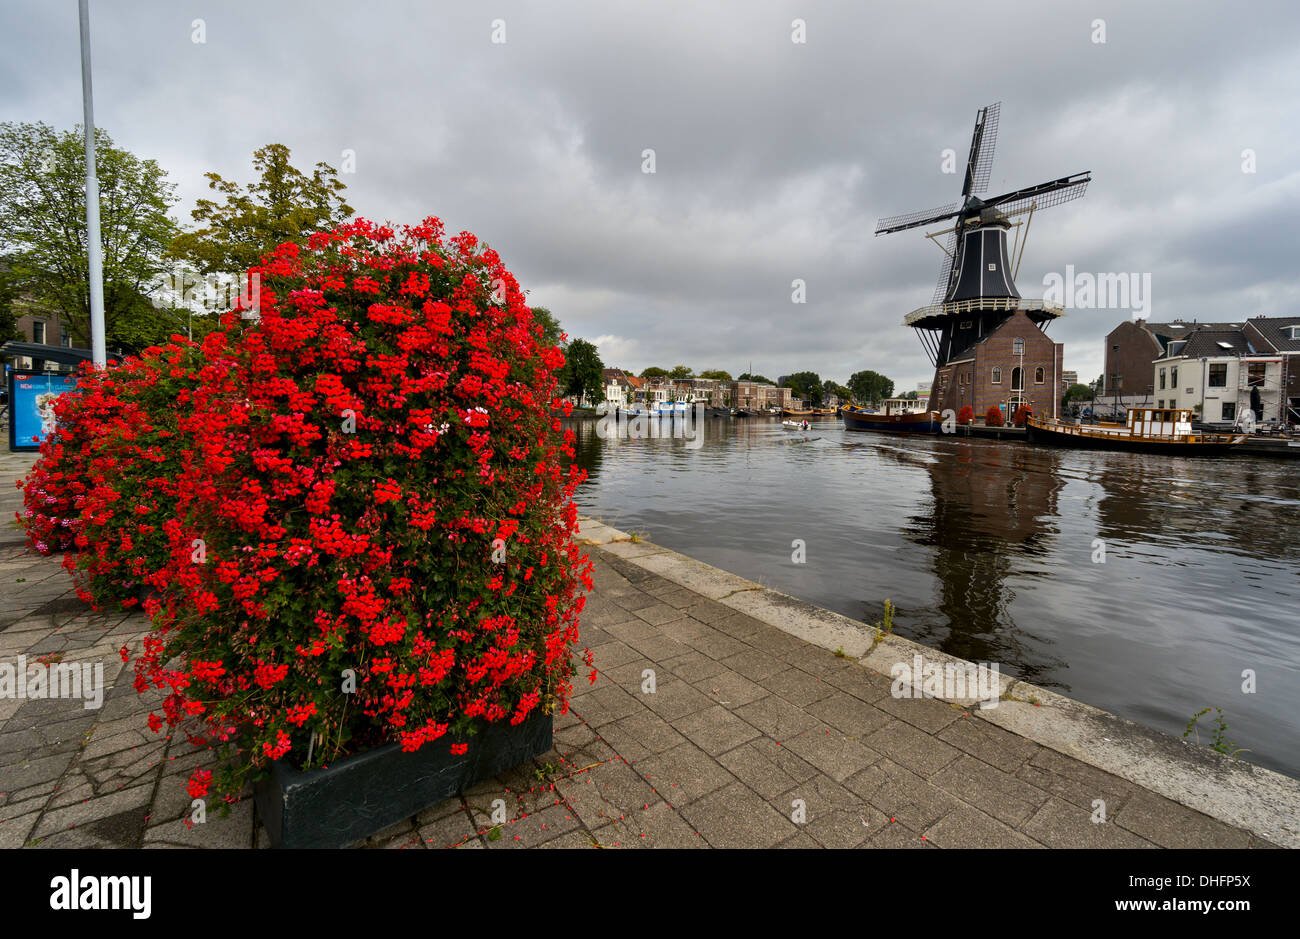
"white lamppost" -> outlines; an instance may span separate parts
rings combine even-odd
[[[85,137],[85,178],[88,264],[92,360],[96,368],[106,367],[106,345],[103,298],[102,251],[101,241],[92,94],[88,0],[79,0],[80,35]]]

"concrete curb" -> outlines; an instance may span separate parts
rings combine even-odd
[[[946,697],[927,688],[923,696],[939,698],[1001,728],[1284,847],[1300,848],[1300,781],[1190,743],[1014,678],[998,675],[997,699],[980,706],[976,697]],[[894,678],[905,693],[921,695],[908,681],[916,655],[930,665],[975,669],[978,665],[890,634],[877,639],[875,628],[654,544],[642,541],[596,520],[580,518],[579,540],[812,644],[857,660],[864,667]],[[899,663],[910,668],[900,675]]]

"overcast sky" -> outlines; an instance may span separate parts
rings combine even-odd
[[[860,368],[882,371],[904,390],[933,376],[922,346],[901,317],[930,300],[942,255],[918,230],[874,238],[876,219],[956,200],[962,179],[942,172],[945,148],[965,158],[977,109],[1001,100],[1001,126],[989,195],[1088,169],[1095,178],[1085,198],[1035,215],[1018,281],[1023,296],[1042,297],[1049,272],[1151,274],[1151,317],[1226,320],[1257,314],[1300,315],[1300,5],[1292,2],[1134,4],[1105,2],[981,3],[673,2],[254,2],[91,0],[96,121],[123,147],[159,162],[178,186],[177,217],[187,222],[208,170],[248,182],[254,148],[281,141],[301,168],[355,151],[355,172],[344,175],[349,203],[370,219],[409,222],[437,214],[451,231],[471,230],[498,250],[536,304],[550,307],[570,334],[597,341],[607,365],[748,369],[773,377],[805,369],[841,381]],[[0,117],[70,128],[82,118],[76,0],[7,0],[0,8]],[[1072,309],[1048,333],[1066,344],[1065,365],[1086,380],[1100,375],[1103,337],[1130,309]],[[795,278],[806,281],[806,304],[790,302]],[[806,22],[806,43],[791,42],[794,19]],[[645,149],[655,150],[655,174],[642,172]],[[493,42],[494,20],[504,20],[506,42]],[[1254,151],[1255,173],[1242,172],[1245,150]]]

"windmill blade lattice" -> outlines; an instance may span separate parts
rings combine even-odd
[[[1055,206],[1082,197],[1091,178],[1089,173],[1083,173],[1002,195],[987,201],[986,205],[994,207],[1002,214],[1009,215],[1024,211],[1036,203],[1037,210]]]
[[[956,216],[963,205],[961,201],[945,206],[882,219],[878,221],[875,233],[877,235],[939,222]]]
[[[1000,101],[982,109],[980,118],[977,122],[975,136],[972,141],[971,155],[968,159],[967,176],[968,185],[964,190],[965,195],[984,192],[988,186],[996,143],[1000,112]]]
[[[938,304],[943,301],[951,285],[957,241],[957,234],[955,229],[947,235],[945,247],[945,256],[931,303]]]

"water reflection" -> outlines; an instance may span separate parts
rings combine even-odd
[[[931,550],[937,591],[937,617],[914,628],[916,639],[968,660],[1000,662],[1026,679],[1041,683],[1057,683],[1053,673],[1063,665],[1059,660],[1038,660],[1025,649],[1024,627],[1017,624],[1011,611],[1016,592],[1007,579],[1025,569],[1019,556],[1044,557],[1054,550],[1056,498],[1062,484],[1052,471],[1057,454],[971,442],[950,441],[922,465],[929,476],[930,500],[924,511],[908,518],[907,537]]]

